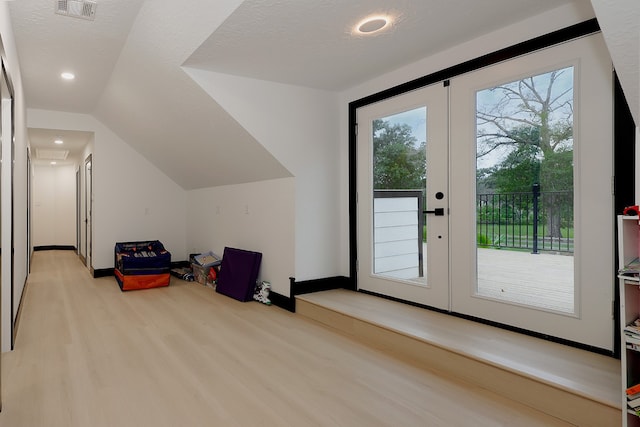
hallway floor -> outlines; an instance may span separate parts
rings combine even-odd
[[[0,422],[1,427],[112,426],[414,426],[567,426],[568,424],[464,382],[452,380],[407,364],[294,314],[255,302],[240,303],[195,283],[173,280],[171,287],[121,293],[113,277],[93,279],[72,251],[44,251],[35,253],[14,352],[2,354],[2,410]]]

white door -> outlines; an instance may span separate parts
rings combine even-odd
[[[450,203],[451,213],[451,271],[452,311],[469,315],[609,350],[613,349],[613,234],[614,226],[612,184],[612,68],[602,36],[596,34],[467,74],[451,81],[451,163],[452,177]]]
[[[437,84],[357,109],[358,289],[430,306],[604,349],[613,350],[613,216],[612,173],[612,66],[600,33],[552,47],[450,79],[449,85]],[[415,175],[401,171],[409,158],[414,160],[424,140],[426,207],[422,207],[411,190],[418,186]],[[440,208],[444,216],[425,215],[424,263],[420,264],[419,210],[433,211]],[[395,146],[385,136],[394,135]],[[397,176],[407,176],[408,186]]]
[[[440,83],[362,108],[357,110],[358,140],[358,289],[444,309],[448,309],[448,224],[447,205],[448,201],[447,166],[447,89]],[[434,211],[425,215],[422,211]]]

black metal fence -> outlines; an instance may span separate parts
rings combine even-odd
[[[506,249],[528,250],[535,254],[542,252],[552,252],[572,254],[574,250],[574,222],[573,191],[555,191],[547,192],[541,191],[540,186],[534,185],[530,192],[497,193],[477,194],[476,199],[477,243],[479,247]],[[418,242],[426,241],[425,222],[422,212],[424,204],[424,190],[375,190],[374,198],[415,197],[418,201]],[[420,243],[420,265],[422,262],[422,247]]]
[[[539,185],[534,185],[531,192],[478,194],[476,200],[477,230],[478,247],[498,248],[529,249],[533,254],[543,251],[573,253],[574,248],[573,197],[573,191],[556,191],[548,192],[540,191]]]

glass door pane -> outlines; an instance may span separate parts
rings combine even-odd
[[[411,110],[373,120],[371,139],[373,143],[373,180],[372,184],[374,205],[373,225],[374,245],[373,249],[374,257],[373,273],[391,278],[411,280],[424,285],[423,244],[424,228],[423,201],[426,178],[426,107],[422,106]]]
[[[476,172],[477,260],[477,291],[479,295],[534,307],[574,314],[573,242],[574,224],[573,194],[574,160],[573,155],[574,67],[570,66],[512,81],[481,90],[476,92]]]

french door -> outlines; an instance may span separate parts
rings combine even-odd
[[[358,135],[358,285],[360,289],[476,317],[609,350],[613,349],[613,278],[612,111],[612,69],[602,37],[598,33],[495,65],[357,109]]]
[[[358,126],[358,231],[360,252],[359,261],[359,288],[365,290],[444,309],[449,306],[448,269],[448,196],[447,89],[441,83],[359,109],[357,118]],[[430,210],[434,213],[426,215],[422,212]]]

